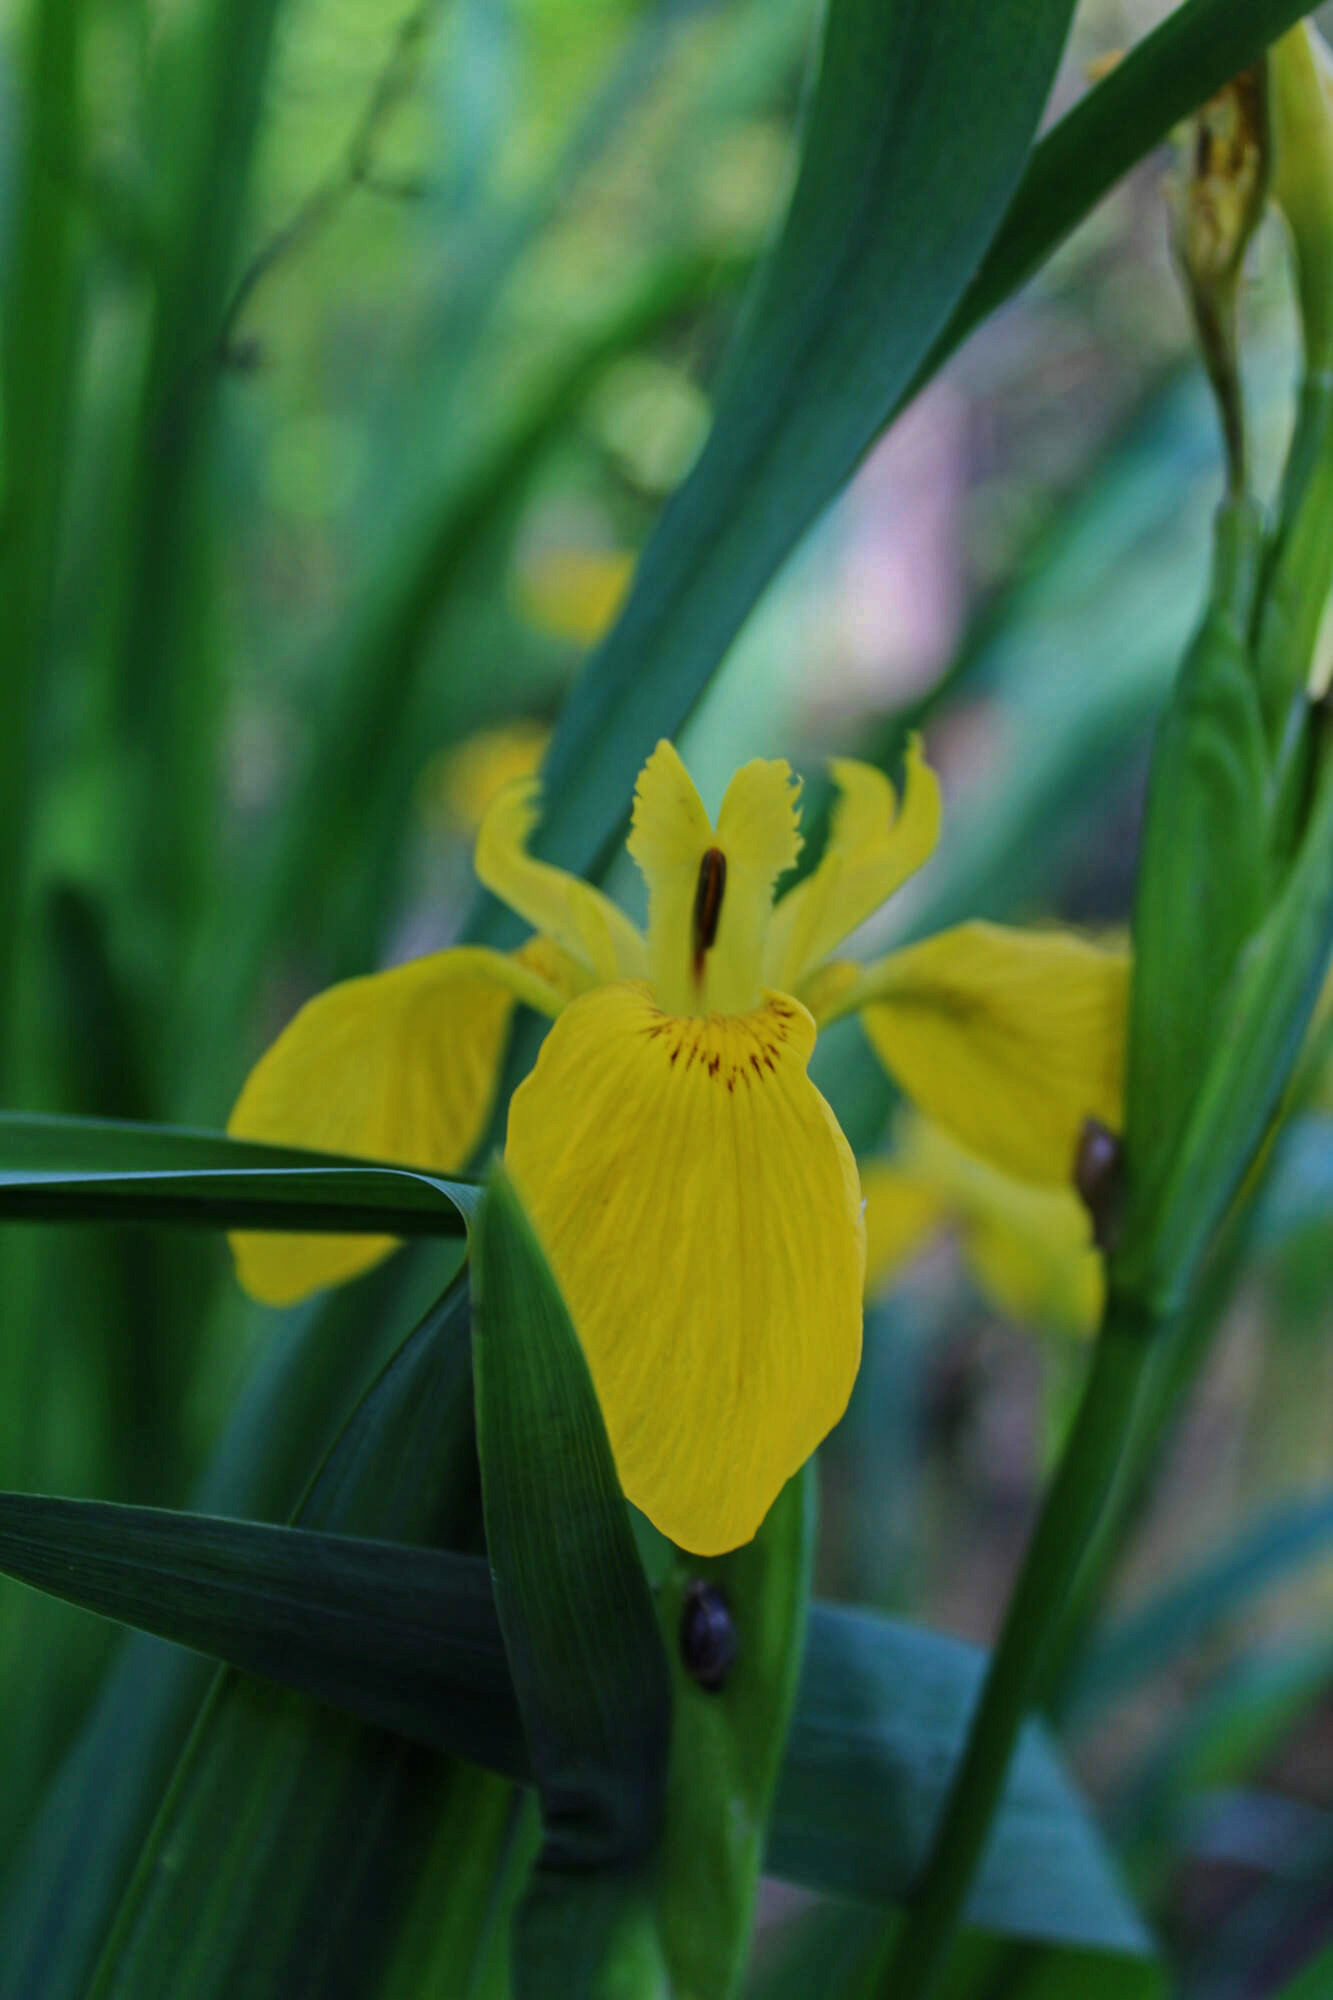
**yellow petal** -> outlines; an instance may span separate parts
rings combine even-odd
[[[708,1010],[730,1013],[746,1012],[760,1004],[766,945],[773,912],[773,893],[778,877],[796,862],[801,848],[797,807],[800,786],[784,760],[754,760],[739,769],[731,780],[719,814],[715,840],[726,861],[726,884],[714,943],[707,956],[702,1003]]]
[[[1022,1323],[1051,1326],[1090,1337],[1100,1321],[1104,1294],[1104,1271],[1101,1257],[1092,1244],[1088,1214],[1072,1191],[1041,1189],[998,1175],[1008,1183],[1006,1209],[976,1218],[963,1235],[964,1250],[981,1288],[1009,1316]]]
[[[904,1267],[929,1238],[949,1219],[948,1201],[933,1184],[893,1161],[874,1160],[860,1164],[866,1236],[866,1295],[873,1298]]]
[[[879,961],[839,1004],[842,1012],[858,1006],[866,1032],[887,1069],[921,1109],[972,1151],[1020,1178],[1047,1183],[1069,1183],[1082,1123],[1090,1115],[1117,1132],[1122,1127],[1124,1048],[1129,966],[1127,953],[1100,948],[1068,933],[1023,931],[977,922],[946,931]]]
[[[534,927],[584,963],[598,981],[640,974],[644,966],[643,939],[628,918],[603,893],[563,870],[533,858],[527,851],[527,842],[540,817],[540,788],[537,779],[524,779],[505,788],[488,807],[478,835],[474,863],[480,881]]]
[[[568,548],[547,550],[525,561],[519,579],[521,603],[534,624],[556,636],[591,646],[609,627],[627,595],[635,563],[633,551]]]
[[[959,1219],[963,1250],[981,1288],[1007,1315],[1023,1322],[1056,1326],[1085,1335],[1093,1331],[1100,1316],[1104,1287],[1103,1262],[1094,1245],[1090,1213],[1072,1188],[1041,1187],[1006,1174],[959,1146],[940,1129],[917,1120],[899,1155],[902,1172],[934,1190],[943,1208]]]
[[[422,776],[421,795],[424,812],[432,821],[440,821],[457,833],[474,836],[492,802],[510,783],[535,775],[551,738],[550,726],[533,718],[522,718],[490,730],[481,731],[432,759]]]
[[[511,1101],[506,1157],[561,1285],[584,1346],[626,1494],[673,1541],[700,1554],[720,1553],[751,1538],[780,1489],[843,1413],[859,1363],[864,1244],[855,1162],[833,1115],[806,1075],[815,1027],[802,1007],[778,994],[749,1016],[680,1018],[662,1013],[644,984],[597,988],[572,1003],[549,1034],[533,1071]]]
[[[911,737],[907,750],[901,804],[884,772],[854,760],[833,760],[829,768],[840,793],[832,815],[828,845],[818,867],[778,904],[769,943],[769,975],[775,984],[791,990],[928,860],[938,841],[941,809],[938,780],[924,758],[919,737]]]
[[[662,1006],[684,1014],[693,1009],[694,989],[691,966],[693,919],[702,858],[713,845],[713,827],[693,782],[673,745],[663,738],[649,757],[637,779],[627,850],[639,868],[648,891],[648,977]]]
[[[462,948],[337,985],[308,1001],[252,1070],[227,1124],[231,1135],[450,1173],[462,1169],[482,1136],[495,1092],[516,987],[525,999],[557,1012],[561,996],[530,971],[497,954]],[[396,1246],[384,1236],[242,1232],[230,1237],[241,1284],[263,1302],[284,1306],[323,1286],[344,1281],[369,1268]]]
[[[765,942],[776,878],[799,854],[795,786],[789,766],[783,761],[753,760],[733,776],[714,830],[693,782],[672,745],[662,740],[640,772],[628,849],[644,876],[649,894],[649,977],[659,1003],[673,1014],[748,1013],[760,1003]]]

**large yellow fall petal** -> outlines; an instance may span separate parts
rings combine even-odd
[[[587,1355],[625,1492],[674,1542],[700,1554],[721,1553],[751,1538],[779,1490],[843,1413],[860,1354],[864,1237],[855,1162],[831,1111],[805,1074],[815,1027],[799,1004],[775,994],[745,1017],[677,1017],[661,1012],[644,983],[594,989],[572,1003],[548,1035],[536,1065],[511,1102],[506,1156],[564,1293]]]
[[[968,1148],[1006,1171],[1038,1183],[1070,1182],[1082,1123],[1090,1115],[1117,1132],[1122,1126],[1124,1050],[1129,966],[1127,953],[1096,946],[1066,932],[1027,932],[979,922],[956,927],[891,955],[870,968],[838,1004],[839,1013],[859,1009],[867,1034],[886,1067],[920,1108]]]
[[[475,872],[484,885],[535,928],[585,963],[592,976],[601,981],[642,974],[645,965],[643,940],[634,925],[614,903],[593,886],[527,853],[527,842],[540,818],[540,785],[535,778],[519,780],[504,789],[488,807],[479,830],[474,857]]]
[[[252,1070],[227,1124],[231,1135],[447,1173],[462,1169],[483,1134],[496,1086],[515,995],[555,1013],[562,997],[530,968],[487,951],[460,948],[334,986],[307,1002]],[[397,1245],[384,1236],[239,1232],[230,1238],[241,1283],[266,1304],[283,1305],[368,1269]]]
[[[938,842],[941,806],[938,780],[925,760],[919,738],[913,736],[907,749],[901,802],[888,778],[877,768],[852,760],[832,760],[829,769],[840,794],[832,812],[829,840],[819,866],[778,904],[769,938],[768,977],[783,990],[800,991],[799,983],[928,860]]]

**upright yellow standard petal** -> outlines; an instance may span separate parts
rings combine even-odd
[[[674,1542],[699,1554],[721,1553],[751,1538],[780,1489],[843,1413],[859,1363],[864,1243],[856,1165],[833,1115],[806,1075],[815,1026],[799,1004],[775,994],[747,1016],[682,1018],[663,1013],[644,984],[598,988],[573,1002],[550,1032],[534,1070],[511,1101],[506,1155],[565,1295],[586,1352],[625,1492]]]
[[[482,1136],[495,1091],[515,989],[532,1003],[557,1010],[561,996],[522,965],[489,952],[460,948],[337,985],[308,1001],[251,1071],[227,1125],[232,1135],[448,1173],[462,1168]],[[392,1238],[243,1231],[230,1238],[241,1282],[252,1295],[268,1304],[286,1305],[323,1286],[344,1281],[371,1267],[396,1246]]]
[[[739,1014],[758,1007],[763,989],[763,963],[775,881],[795,860],[801,847],[796,808],[798,788],[785,761],[754,760],[734,774],[714,829],[691,778],[672,745],[660,742],[640,773],[628,850],[642,871],[649,894],[648,974],[656,997],[665,1010],[683,1015]]]
[[[769,978],[782,989],[800,991],[799,983],[928,860],[938,841],[941,807],[938,780],[925,760],[919,738],[913,736],[907,750],[901,803],[887,777],[874,767],[852,760],[833,760],[829,767],[839,794],[831,819],[829,842],[818,867],[777,905],[769,941]]]
[[[673,744],[661,739],[638,775],[627,849],[643,876],[648,893],[648,977],[661,1004],[670,1011],[685,1014],[693,1010],[692,933],[702,858],[713,845],[713,827],[693,782]]]
[[[716,841],[726,863],[726,885],[714,942],[706,961],[706,1003],[708,1010],[734,1014],[754,1009],[760,1002],[767,937],[773,910],[773,891],[779,876],[795,864],[801,849],[797,807],[799,786],[785,760],[754,760],[737,771],[730,783],[718,817]]]
[[[948,930],[872,965],[839,1003],[840,1013],[859,1008],[867,1034],[885,1066],[920,1108],[968,1148],[1007,1172],[1038,1183],[1069,1183],[1082,1122],[1091,1115],[1116,1132],[1122,1127],[1124,1054],[1129,966],[1128,954],[1094,945],[1064,932],[1028,932],[977,922]]]
[[[533,858],[526,845],[540,817],[538,780],[524,778],[507,787],[492,802],[481,823],[474,856],[475,871],[483,884],[534,927],[586,964],[590,975],[600,981],[641,974],[644,968],[644,946],[640,933],[620,909],[598,890],[560,869]]]

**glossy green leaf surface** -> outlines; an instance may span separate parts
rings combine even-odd
[[[329,1230],[410,1235],[461,1234],[480,1194],[471,1184],[382,1165],[341,1161],[330,1155],[230,1139],[222,1135],[114,1121],[0,1113],[0,1217],[40,1220],[100,1220],[173,1222],[212,1228]]]
[[[484,1566],[466,1555],[220,1518],[0,1493],[0,1568],[27,1583],[151,1633],[176,1640],[254,1674],[304,1691],[384,1728],[419,1737],[423,1718],[435,1716],[431,1747],[471,1753],[494,1769],[524,1776],[527,1762],[512,1706],[490,1700],[488,1689],[507,1684],[492,1591]],[[373,1596],[373,1620],[364,1610]]]
[[[812,1613],[792,1722],[772,1811],[765,1866],[790,1881],[872,1902],[895,1902],[917,1873],[984,1669],[984,1654],[961,1642],[875,1615],[824,1605]],[[379,1699],[393,1702],[399,1727],[421,1744],[462,1748],[454,1718],[441,1711],[418,1662],[395,1664],[395,1649],[424,1628],[455,1636],[469,1620],[474,1644],[450,1647],[451,1669],[471,1678],[467,1699],[490,1706],[489,1735],[472,1738],[472,1755],[494,1754],[511,1771],[520,1763],[523,1739],[493,1612],[488,1632],[481,1558],[445,1560],[426,1548],[392,1550],[392,1585],[383,1605],[368,1545],[352,1541],[345,1565],[339,1535],[295,1537],[288,1530],[179,1518],[180,1547],[197,1533],[211,1553],[213,1572],[245,1607],[236,1624],[249,1646],[263,1635],[267,1671],[329,1695],[338,1683],[363,1691],[372,1662],[382,1678]],[[1100,1841],[1044,1733],[1034,1725],[1026,1731],[969,1915],[978,1928],[1140,1956],[1149,1949],[1143,1929],[1123,1896]],[[5,1567],[58,1582],[61,1556],[81,1563],[90,1519],[104,1549],[116,1510],[63,1502],[45,1521],[43,1550],[32,1547],[40,1504],[15,1497],[12,1506],[29,1508],[27,1546],[5,1553]],[[308,1601],[322,1604],[322,1649],[309,1646],[283,1597],[247,1585],[247,1564],[266,1539],[291,1557],[305,1551],[320,1571],[300,1583]],[[188,1563],[147,1583],[128,1559],[123,1590],[152,1593],[160,1630],[169,1610],[184,1632],[200,1601]],[[282,1716],[282,1699],[252,1689],[245,1707]],[[288,1717],[319,1715],[292,1696]],[[393,1626],[389,1600],[412,1611]],[[284,1556],[269,1554],[265,1574],[275,1576]],[[233,1679],[229,1706],[249,1684]],[[215,1623],[214,1645],[233,1640]],[[96,1584],[106,1601],[109,1565]],[[231,1532],[236,1561],[223,1563]],[[222,1733],[225,1713],[205,1726]]]
[[[472,1265],[477,1434],[489,1561],[498,1615],[541,1806],[544,1840],[532,1886],[517,1915],[514,1978],[519,1996],[595,1990],[620,1967],[638,1966],[651,1992],[658,1979],[655,1938],[642,1873],[661,1833],[671,1729],[671,1687],[659,1628],[589,1371],[566,1308],[511,1184],[497,1168],[476,1224]]]

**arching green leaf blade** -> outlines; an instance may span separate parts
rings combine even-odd
[[[664,1816],[672,1694],[658,1623],[586,1361],[562,1299],[509,1180],[497,1169],[478,1219],[473,1254],[476,1426],[494,1597],[542,1808],[544,1847],[515,1931],[515,1987],[518,1998],[598,1990],[593,1982],[634,1972],[645,1995],[666,1989],[644,1870],[656,1848]]]
[[[119,1584],[124,1616],[132,1592],[152,1594],[158,1626],[185,1637],[200,1598],[186,1553],[197,1535],[216,1588],[231,1590],[238,1611],[233,1632],[216,1616],[211,1644],[233,1656],[262,1637],[268,1673],[290,1675],[293,1686],[337,1700],[340,1684],[360,1707],[372,1672],[380,1678],[376,1699],[394,1709],[396,1725],[417,1744],[463,1748],[454,1717],[441,1711],[441,1688],[413,1653],[422,1632],[437,1633],[459,1701],[488,1720],[471,1740],[470,1753],[518,1776],[530,1769],[482,1557],[442,1557],[434,1551],[185,1516],[149,1524],[164,1551],[174,1535],[173,1569],[145,1580],[138,1555],[127,1549]],[[895,1903],[906,1893],[919,1868],[986,1664],[978,1648],[869,1613],[817,1604],[812,1613],[796,1704],[770,1824],[765,1866],[788,1881],[873,1903]],[[1027,1729],[969,1916],[978,1927],[1001,1934],[1137,1956],[1148,1954],[1147,1936],[1122,1893],[1090,1819],[1042,1729]],[[101,1549],[103,1602],[114,1567],[107,1556],[118,1516],[132,1533],[143,1530],[142,1512],[9,1496],[0,1567],[76,1596],[90,1539]],[[237,1679],[234,1692],[250,1687],[257,1714],[280,1713],[266,1692]],[[320,1712],[292,1697],[289,1715],[319,1719]],[[304,1601],[315,1615],[306,1633],[296,1609]],[[218,1866],[229,1851],[227,1834],[218,1828]],[[14,1526],[21,1520],[31,1546],[20,1548]],[[261,1550],[263,1577],[252,1576]]]
[[[578,871],[592,868],[626,813],[637,769],[658,736],[675,734],[783,558],[844,483],[898,403],[978,267],[1021,173],[1068,27],[1073,0],[1016,0],[1000,9],[983,0],[831,0],[804,134],[801,169],[784,230],[749,300],[718,398],[716,420],[700,461],[662,515],[621,618],[579,682],[558,727],[547,762],[548,816],[538,840],[543,852]]]
[[[461,1235],[480,1195],[474,1185],[406,1169],[338,1159],[334,1156],[231,1139],[224,1135],[117,1121],[0,1113],[0,1219],[154,1221],[203,1227],[432,1235]]]

